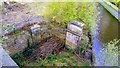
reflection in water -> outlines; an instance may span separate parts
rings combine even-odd
[[[104,9],[102,12],[103,12],[103,14],[101,20],[101,24],[100,29],[101,27],[100,32],[101,30],[101,36],[100,37],[102,42],[105,43],[106,43],[116,38],[118,39],[118,35],[119,37],[120,35],[119,36],[120,32],[117,30],[120,29],[120,24],[118,20],[111,15],[108,11]]]

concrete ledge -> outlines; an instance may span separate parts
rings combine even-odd
[[[119,10],[118,12],[119,8],[110,2],[109,1],[103,0],[104,2],[112,8],[119,13],[120,13],[120,12]]]
[[[0,47],[0,68],[3,66],[16,66],[18,68],[19,68],[19,67],[9,55],[2,47],[1,45]]]
[[[120,16],[119,12],[118,12],[114,9],[112,9],[114,8],[110,6],[102,0],[99,0],[99,3],[107,10],[120,22],[120,20],[119,16]]]

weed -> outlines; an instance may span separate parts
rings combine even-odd
[[[56,59],[56,53],[55,52],[52,54],[48,55],[48,57],[47,58],[51,60],[49,61],[54,61],[52,60]]]
[[[56,65],[56,62],[54,61],[52,61],[52,65]]]
[[[67,51],[72,54],[74,54],[74,50],[70,49]]]
[[[78,48],[79,51],[80,49],[81,53],[85,53],[87,50],[88,45],[89,41],[89,38],[87,36],[83,36],[83,40],[79,47]]]
[[[63,56],[61,59],[62,63],[65,63],[67,61]]]
[[[25,61],[25,59],[22,53],[16,53],[16,54],[12,56],[11,55],[12,59],[14,59],[15,62],[20,66],[23,64],[21,63]]]
[[[71,58],[70,57],[69,55],[63,55],[63,57],[67,58]]]
[[[79,61],[75,60],[72,62],[76,63]]]
[[[27,57],[33,54],[34,52],[35,54],[35,47],[39,44],[37,43],[31,43],[30,46],[29,46],[23,51],[23,55],[26,57]]]

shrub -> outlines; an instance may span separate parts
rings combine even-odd
[[[71,2],[72,3],[64,2],[54,2],[50,5],[49,6],[46,11],[50,11],[49,12],[45,12],[44,14],[46,19],[49,20],[54,21],[59,25],[63,27],[67,25],[66,24],[70,21],[68,20],[75,20],[76,19],[75,15],[76,17],[76,5],[78,5],[74,2],[75,3]]]
[[[91,30],[93,28],[95,21],[96,23],[97,14],[98,16],[98,11],[96,9],[97,3],[93,2],[52,2],[54,3],[50,4],[46,10],[46,12],[44,12],[45,19],[49,21],[51,21],[55,24],[57,24],[61,27],[67,27],[65,26],[70,23],[68,22],[72,20],[82,21],[85,25],[86,23],[86,27]]]
[[[118,66],[118,61],[119,63],[118,59],[118,55],[120,52],[119,50],[118,52],[118,47],[120,44],[118,44],[120,40],[113,39],[115,40],[111,41],[103,46],[105,46],[106,47],[102,49],[101,52],[100,56],[103,57],[105,54],[104,63],[102,64],[106,65],[113,66]]]
[[[83,36],[83,40],[81,44],[80,45],[79,50],[83,53],[85,53],[87,51],[87,47],[89,42],[89,38],[87,36]]]

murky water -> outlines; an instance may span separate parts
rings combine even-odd
[[[100,33],[100,40],[103,42],[101,43],[106,43],[116,38],[116,39],[120,39],[120,30],[119,32],[120,28],[120,22],[114,17],[105,9],[102,7],[100,8],[104,10],[100,11],[102,12],[102,16],[101,20],[100,24],[101,22],[100,27],[100,31],[101,35]]]
[[[96,57],[95,60],[95,65],[103,66],[104,64],[105,55],[102,55],[101,57],[101,51],[100,53],[101,50],[104,46],[104,44],[109,42],[113,40],[114,39],[120,39],[120,22],[113,16],[105,9],[101,6],[100,7],[100,13],[101,19],[100,17],[100,22],[96,28],[94,32],[94,36],[95,36],[93,39],[93,52],[94,52]]]

